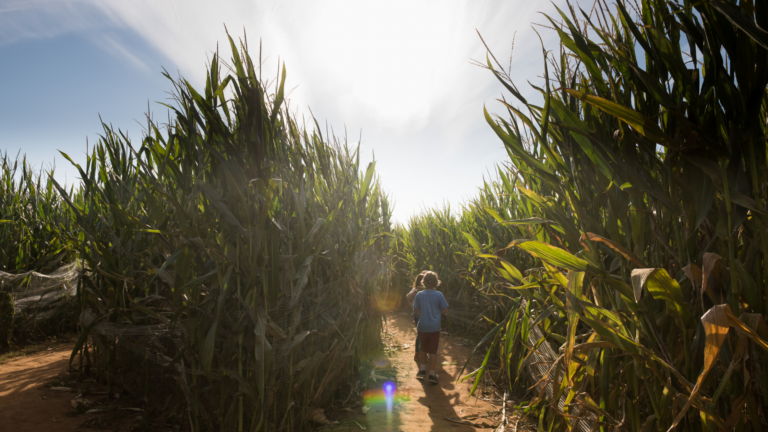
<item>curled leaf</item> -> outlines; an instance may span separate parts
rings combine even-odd
[[[647,287],[648,290],[653,297],[658,300],[664,300],[667,308],[667,313],[674,317],[678,320],[678,324],[682,329],[689,328],[693,325],[693,318],[688,309],[682,290],[676,280],[672,279],[665,269],[657,268],[655,269],[634,269],[632,272],[632,282],[636,301],[639,302],[642,292],[643,287]]]
[[[702,283],[702,270],[699,266],[694,263],[691,263],[683,268],[683,271],[686,276],[694,285],[694,287],[698,286],[701,287]]]
[[[622,246],[615,242],[609,239],[593,233],[589,233],[582,234],[582,241],[589,239],[590,241],[603,243],[611,249],[620,254],[633,263],[640,267],[646,267],[643,261],[638,257]]]

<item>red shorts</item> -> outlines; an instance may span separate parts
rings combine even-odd
[[[425,352],[429,354],[437,354],[437,352],[439,347],[440,331],[434,332],[418,332],[419,336],[420,352]]]

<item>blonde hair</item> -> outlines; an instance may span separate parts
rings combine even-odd
[[[438,278],[438,274],[432,271],[427,271],[423,277],[423,283],[426,288],[430,289],[434,289],[440,286],[441,282]]]

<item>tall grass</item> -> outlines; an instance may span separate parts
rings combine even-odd
[[[108,380],[116,377],[119,345],[94,328],[160,325],[177,329],[178,351],[170,365],[181,371],[181,391],[189,406],[189,420],[194,430],[268,430],[301,428],[312,408],[326,406],[347,379],[379,344],[380,312],[371,300],[388,288],[390,204],[378,186],[373,163],[362,169],[358,153],[333,136],[324,136],[312,118],[308,128],[291,115],[285,101],[285,68],[271,86],[260,80],[260,69],[251,59],[244,45],[239,47],[230,39],[233,56],[229,67],[213,56],[203,91],[198,91],[183,79],[173,81],[176,105],[169,105],[174,117],[165,127],[148,120],[146,137],[136,147],[121,133],[105,126],[104,133],[83,166],[75,164],[82,178],[83,202],[76,202],[59,188],[75,215],[78,227],[69,240],[87,267],[80,292],[82,333],[72,357],[83,351],[90,334],[107,350],[98,357]],[[313,300],[330,302],[334,310],[302,309]],[[307,326],[320,322],[330,333]],[[275,304],[287,305],[287,309],[271,310]]]
[[[7,153],[0,155],[0,252],[0,271],[15,273],[30,271],[36,271],[46,273],[56,269],[59,265],[66,264],[73,258],[67,246],[66,235],[73,227],[73,219],[69,207],[64,203],[54,187],[52,179],[53,171],[34,170],[25,157],[12,159]],[[70,189],[74,200],[79,200],[80,196]]]
[[[484,187],[505,202],[502,206],[485,205],[486,192],[460,218],[468,241],[453,254],[475,253],[463,266],[480,266],[469,276],[474,288],[498,299],[506,314],[492,323],[484,365],[470,376],[480,379],[486,371],[498,366],[509,384],[522,381],[522,367],[541,343],[552,343],[561,354],[550,366],[555,392],[551,401],[536,393],[527,409],[537,417],[541,430],[571,430],[593,412],[602,431],[617,428],[632,430],[765,430],[768,401],[768,327],[764,324],[768,305],[768,265],[766,132],[768,68],[768,5],[764,2],[712,0],[701,2],[649,0],[638,3],[620,2],[613,8],[599,1],[589,12],[572,8],[546,20],[560,37],[559,51],[543,51],[544,85],[533,88],[542,95],[543,107],[526,99],[491,54],[486,65],[515,100],[501,99],[505,116],[484,115],[507,149],[513,166]],[[521,251],[536,261],[502,261],[510,250]],[[530,326],[537,326],[545,336],[535,344],[529,344]],[[490,216],[496,223],[468,226],[467,219],[487,220]],[[492,284],[476,274],[495,274]],[[563,411],[554,403],[565,395]]]
[[[453,305],[447,317],[447,325],[457,330],[466,330],[476,321],[477,315],[465,315],[471,311],[460,311],[456,307],[467,301],[476,301],[491,307],[484,312],[485,322],[498,322],[506,313],[507,297],[496,295],[495,288],[516,280],[502,267],[511,263],[520,266],[534,263],[530,257],[518,250],[506,247],[510,238],[520,237],[519,225],[525,225],[527,221],[516,223],[520,212],[506,188],[510,185],[506,167],[500,167],[497,172],[497,178],[484,182],[476,197],[461,206],[458,211],[452,211],[450,207],[431,209],[424,213],[411,217],[406,225],[397,227],[391,253],[394,261],[402,265],[401,273],[409,276],[397,285],[406,288],[418,272],[427,269],[438,272],[441,282],[440,289]],[[487,260],[490,256],[500,268],[489,266]],[[494,216],[513,222],[499,224]]]
[[[69,246],[68,235],[74,228],[73,214],[54,187],[52,179],[53,171],[35,170],[25,157],[12,158],[6,153],[0,155],[0,271],[7,275],[0,274],[0,350],[10,349],[11,343],[21,345],[32,339],[43,338],[74,330],[76,308],[72,299],[66,295],[62,302],[58,302],[53,292],[39,289],[38,285],[45,282],[31,272],[48,274],[72,262],[76,258]],[[82,195],[71,187],[70,192],[75,201],[82,200]],[[21,306],[17,303],[20,298],[28,299]],[[30,302],[31,297],[39,300]],[[43,300],[42,294],[48,294]]]

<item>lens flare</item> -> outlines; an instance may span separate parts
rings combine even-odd
[[[405,401],[410,401],[410,392],[402,389],[397,389],[397,385],[392,381],[385,381],[380,389],[371,389],[363,392],[363,397],[365,405],[371,407],[373,412],[386,413],[386,424],[391,427],[392,414],[396,405]]]
[[[395,383],[390,381],[384,382],[380,389],[370,389],[363,392],[364,404],[371,407],[380,406],[386,406],[393,403],[398,403],[411,400],[409,390],[398,389]]]
[[[382,293],[372,298],[373,305],[378,311],[383,312],[389,312],[397,309],[400,305],[401,299],[401,295],[394,293]]]

